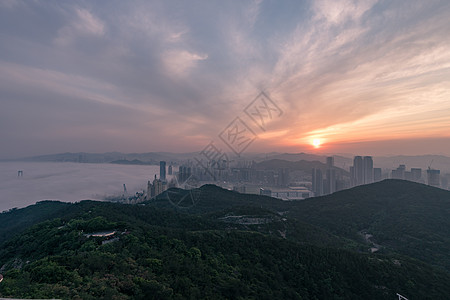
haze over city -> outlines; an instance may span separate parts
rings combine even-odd
[[[64,152],[144,152],[159,151],[180,152],[199,151],[212,140],[237,116],[242,116],[246,106],[263,90],[279,106],[283,114],[268,124],[266,132],[256,127],[257,140],[246,150],[254,152],[280,152],[345,153],[375,155],[400,154],[450,154],[450,21],[450,3],[446,1],[323,1],[130,1],[110,1],[106,3],[84,1],[0,1],[0,121],[1,159]]]

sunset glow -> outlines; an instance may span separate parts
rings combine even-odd
[[[0,1],[0,101],[2,101],[0,135],[3,147],[0,159],[53,152],[82,151],[99,152],[200,151],[238,116],[258,138],[245,151],[281,151],[317,149],[331,151],[355,152],[355,143],[377,144],[378,153],[450,153],[450,1],[362,1],[328,0],[283,2],[275,4],[268,1],[232,1],[223,6],[206,3],[195,5],[155,0],[130,3],[115,2],[107,7],[97,1],[86,4],[68,2],[64,5],[51,5],[38,1]],[[261,91],[267,93],[283,113],[260,106],[259,113],[245,114],[245,109]],[[40,28],[38,37],[23,28]],[[394,146],[386,141],[405,141]],[[28,15],[30,11],[36,12],[32,21]],[[15,128],[14,135],[7,128]]]
[[[319,148],[321,144],[321,140],[319,139],[314,139],[312,143],[315,148]]]

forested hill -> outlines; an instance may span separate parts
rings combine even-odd
[[[295,203],[289,211],[289,215],[303,221],[320,227],[329,232],[356,240],[360,239],[363,232],[372,235],[372,241],[381,246],[382,251],[395,251],[450,270],[450,192],[437,188],[403,180],[386,180],[384,181],[339,192],[332,195],[310,199]]]
[[[327,232],[359,242],[364,241],[363,235],[368,234],[372,236],[368,245],[379,245],[379,251],[386,252],[393,251],[402,253],[446,269],[450,272],[450,203],[450,192],[445,190],[413,182],[401,180],[385,180],[373,184],[360,186],[322,197],[311,198],[303,201],[287,202],[263,196],[242,194],[236,192],[225,190],[213,185],[206,185],[184,198],[180,195],[185,195],[187,191],[175,191],[164,194],[156,201],[148,204],[160,207],[177,207],[179,211],[194,213],[202,213],[216,211],[239,205],[248,205],[285,213],[292,219],[319,227]]]
[[[62,298],[67,299],[176,299],[192,298],[229,299],[396,299],[396,292],[413,299],[447,299],[450,294],[450,274],[436,258],[449,256],[438,247],[427,249],[438,254],[421,257],[414,252],[410,254],[393,241],[402,241],[411,235],[411,240],[422,238],[422,242],[440,241],[441,247],[445,247],[444,231],[449,221],[441,219],[448,207],[449,192],[401,181],[386,181],[356,188],[329,196],[294,202],[284,202],[273,198],[241,194],[209,185],[194,191],[172,190],[154,201],[141,205],[133,205],[88,201],[73,204],[45,201],[29,207],[0,214],[2,245],[0,249],[0,266],[4,279],[0,284],[0,297]],[[374,246],[362,237],[361,231],[372,234],[375,242],[381,245],[379,252],[371,253],[367,250]],[[390,215],[400,213],[398,220]],[[434,217],[433,224],[424,224]],[[16,234],[6,234],[12,228]]]

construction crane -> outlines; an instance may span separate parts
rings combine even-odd
[[[434,160],[433,158],[432,160],[428,167],[428,170],[431,170],[431,166]]]

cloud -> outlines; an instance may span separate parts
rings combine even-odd
[[[20,2],[16,0],[4,0],[0,2],[0,7],[3,7],[7,9],[13,9],[19,6],[20,4]]]
[[[319,20],[324,19],[333,25],[341,24],[350,20],[356,22],[369,10],[374,6],[377,1],[373,0],[368,1],[366,0],[361,1],[361,0],[318,0],[313,2],[313,9],[315,13],[315,18]]]
[[[281,49],[279,59],[274,68],[274,77],[279,79],[277,90],[289,99],[291,131],[286,137],[286,141],[298,137],[299,143],[303,143],[319,133],[336,141],[363,137],[362,132],[369,132],[363,138],[381,139],[387,138],[403,124],[408,124],[410,131],[398,133],[408,137],[438,133],[418,124],[408,123],[409,115],[398,107],[408,107],[416,113],[415,118],[439,107],[446,110],[449,91],[445,86],[449,77],[448,67],[449,55],[448,39],[443,29],[449,27],[444,22],[426,18],[413,20],[417,7],[413,6],[405,10],[402,17],[388,12],[406,8],[402,7],[390,7],[380,13],[391,17],[385,17],[385,24],[397,22],[409,24],[408,30],[397,30],[392,38],[392,27],[381,28],[371,23],[381,14],[370,10],[374,3],[361,7],[352,2],[338,2],[332,6],[324,5],[326,2],[316,2],[315,15],[307,22],[308,26],[298,27]],[[389,122],[392,129],[388,130],[384,116],[387,111],[396,111],[394,121]],[[430,122],[435,124],[443,121],[430,112],[427,116]],[[440,96],[429,97],[432,89],[440,89]],[[421,13],[430,17],[426,12],[436,7],[421,7]],[[371,130],[367,131],[367,125]]]
[[[94,37],[98,38],[103,36],[105,33],[105,25],[100,19],[95,16],[89,11],[83,8],[76,8],[72,13],[69,18],[72,19],[69,24],[60,29],[56,38],[55,43],[60,46],[69,46],[73,42],[79,37]]]
[[[300,147],[314,135],[320,135],[331,142],[344,143],[352,140],[389,138],[394,135],[408,137],[444,134],[450,111],[448,103],[450,70],[449,4],[445,1],[410,1],[406,2],[341,0],[337,1],[296,1],[273,4],[269,1],[235,2],[195,2],[137,1],[131,2],[111,1],[106,5],[100,2],[19,1],[11,7],[0,10],[0,97],[4,108],[0,113],[0,139],[9,141],[4,156],[14,155],[17,148],[53,152],[55,148],[70,152],[74,144],[98,151],[133,149],[135,153],[154,150],[191,151],[202,148],[205,140],[214,139],[231,120],[240,115],[249,102],[262,90],[268,92],[285,113],[271,124],[268,132],[252,145],[254,150],[281,150],[295,142]],[[35,111],[23,111],[25,103]],[[39,132],[49,132],[46,137]]]
[[[167,50],[162,56],[162,60],[167,70],[171,76],[185,76],[189,75],[189,71],[196,66],[199,62],[208,58],[208,55],[204,54],[200,54],[194,53],[184,50]]]

